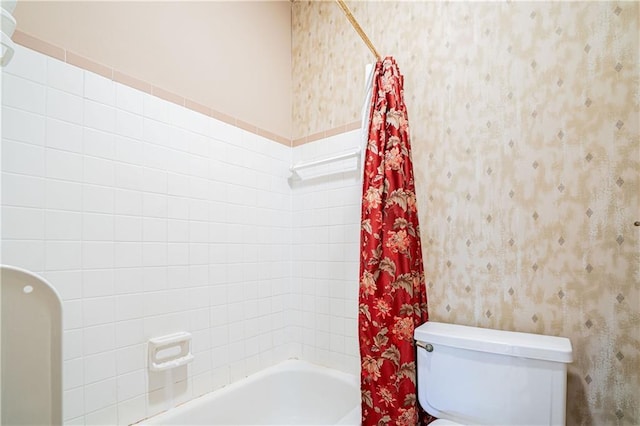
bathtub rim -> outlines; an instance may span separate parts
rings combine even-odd
[[[282,372],[289,372],[302,371],[320,373],[347,384],[355,387],[359,392],[360,386],[359,377],[353,374],[342,371],[295,358],[290,358],[268,367],[248,375],[238,380],[179,404],[174,407],[145,418],[134,423],[131,425],[147,426],[158,425],[162,424],[154,422],[160,420],[164,417],[170,415],[178,415],[193,407],[205,405],[209,399],[219,397],[260,379]],[[345,420],[353,418],[356,413],[360,408],[360,402],[344,416],[337,424],[344,424]]]

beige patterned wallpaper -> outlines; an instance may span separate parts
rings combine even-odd
[[[347,3],[382,54],[395,56],[405,76],[405,95],[409,111],[431,315],[433,320],[570,337],[576,361],[569,366],[568,425],[640,425],[640,228],[632,225],[640,216],[640,88],[640,2],[360,2]],[[362,96],[364,65],[373,58],[333,2],[294,2],[293,7],[293,109],[294,139],[359,120]]]

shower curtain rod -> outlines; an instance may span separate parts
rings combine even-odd
[[[347,18],[361,38],[366,45],[373,54],[378,61],[382,59],[380,55],[373,44],[359,24],[344,1],[345,0],[335,0],[341,8],[345,14]]]

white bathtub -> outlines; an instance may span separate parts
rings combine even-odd
[[[360,425],[360,401],[359,382],[357,377],[334,370],[295,360],[288,360],[232,384],[141,422],[142,425],[318,425]]]

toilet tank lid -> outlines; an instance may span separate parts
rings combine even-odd
[[[422,342],[484,352],[566,363],[572,362],[572,347],[569,338],[534,334],[490,329],[434,322],[426,322],[415,329],[414,336],[415,340]]]

